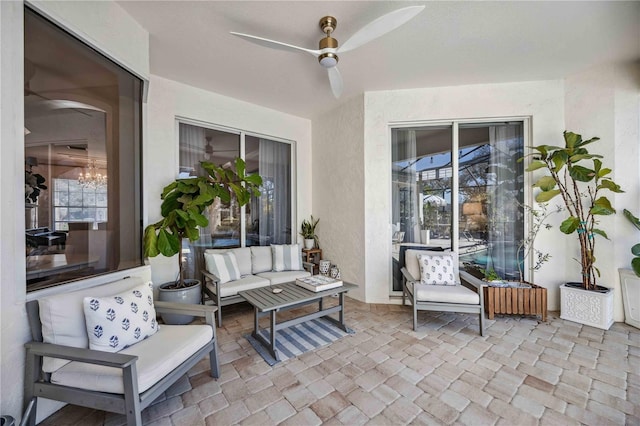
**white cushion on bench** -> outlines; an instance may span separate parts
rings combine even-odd
[[[171,325],[163,325],[156,334],[142,341],[119,352],[123,354],[135,355],[139,357],[136,364],[138,381],[138,387],[140,394],[148,389],[180,365],[199,349],[206,345],[213,337],[212,326],[206,325],[177,326]],[[53,373],[51,377],[52,383],[89,390],[120,394],[124,393],[122,378],[122,370],[115,368],[78,362],[74,360]]]
[[[251,256],[251,249],[247,247],[243,248],[223,249],[205,249],[205,259],[208,252],[213,254],[230,252],[235,254],[237,263],[239,270],[241,276],[249,275],[252,273],[251,266],[252,259]]]
[[[460,284],[453,286],[442,286],[422,284],[415,284],[416,300],[419,302],[436,302],[445,303],[468,304],[480,304],[479,294],[468,288]]]
[[[220,297],[225,297],[237,295],[238,292],[271,285],[268,279],[252,275],[248,275],[238,280],[220,284]],[[207,287],[215,293],[216,289],[215,284],[207,281]]]
[[[270,272],[265,272],[257,274],[258,277],[264,278],[270,281],[272,285],[280,284],[293,281],[298,278],[307,277],[311,275],[308,271],[300,270],[294,271]]]
[[[251,262],[252,268],[252,274],[256,274],[258,273],[272,271],[272,250],[270,246],[253,246],[250,248],[252,256]]]

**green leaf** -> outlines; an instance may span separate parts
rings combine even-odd
[[[639,230],[640,230],[640,219],[632,214],[629,210],[625,209],[623,211],[624,216]]]
[[[615,193],[624,193],[620,186],[616,184],[612,181],[608,179],[603,179],[597,187],[597,190],[603,189],[607,189]]]
[[[165,199],[166,195],[172,191],[177,187],[178,183],[179,182],[175,181],[165,187],[161,195],[161,199]]]
[[[177,215],[181,217],[182,219],[187,220],[189,219],[188,213],[183,210],[178,209],[178,210],[175,211]]]
[[[607,234],[604,231],[597,228],[593,228],[592,231],[592,233],[597,234],[603,237],[608,240],[609,239]]]
[[[636,275],[640,277],[640,257],[639,257],[632,259],[631,264],[632,268],[634,271]]]
[[[639,243],[632,246],[631,251],[635,256],[640,256],[640,243]]]
[[[561,150],[553,153],[551,159],[554,164],[554,170],[556,173],[562,169],[567,163],[568,161],[568,157],[567,153],[563,150]]]
[[[257,186],[261,186],[263,182],[262,178],[260,175],[256,174],[252,174],[245,177],[245,181],[253,185]]]
[[[566,234],[570,234],[576,231],[580,226],[580,221],[578,218],[571,216],[563,221],[560,226],[560,230],[564,233]]]
[[[597,141],[601,139],[598,137],[594,137],[590,139],[581,143],[580,146],[584,146],[586,145]]]
[[[565,145],[569,150],[573,150],[576,147],[580,146],[582,139],[581,135],[569,131],[565,131],[564,133]]]
[[[541,189],[543,191],[549,191],[556,187],[556,182],[554,178],[550,176],[544,176],[539,179],[534,185],[533,183],[533,187],[537,187]]]
[[[530,163],[530,165],[524,170],[528,172],[529,172],[543,168],[546,168],[547,166],[545,162],[539,160],[535,160]]]
[[[189,210],[189,215],[190,219],[194,221],[197,225],[201,227],[205,227],[207,226],[209,222],[207,218],[203,215],[198,212],[197,209],[193,208]]]
[[[590,213],[596,215],[610,215],[615,213],[615,209],[611,205],[610,201],[605,197],[600,197],[594,201],[593,205],[590,210]]]
[[[187,238],[191,241],[196,241],[200,238],[200,233],[197,227],[191,226],[187,226],[184,228]]]
[[[569,173],[572,179],[582,182],[588,182],[592,180],[595,176],[595,172],[592,170],[582,166],[575,165],[570,168]]]
[[[245,161],[240,158],[236,158],[235,165],[236,171],[238,176],[240,177],[244,177],[245,171]]]
[[[582,160],[586,159],[590,159],[594,157],[593,155],[589,154],[575,154],[570,157],[570,161],[575,164],[576,163]]]
[[[544,203],[549,201],[553,198],[561,193],[562,192],[558,189],[552,189],[554,190],[547,191],[543,191],[537,194],[535,197],[536,202],[540,203]]]
[[[157,246],[157,236],[155,227],[152,224],[146,227],[144,235],[144,257],[156,257],[159,253]]]
[[[191,183],[189,184],[183,181],[179,181],[178,183],[177,190],[186,194],[190,194],[194,193],[198,191],[198,187],[196,183]]]
[[[179,238],[172,234],[167,232],[165,229],[160,229],[158,236],[158,243],[157,245],[159,250],[164,256],[169,257],[173,256],[179,252],[180,244]]]
[[[180,208],[180,204],[177,199],[181,196],[181,192],[174,191],[166,195],[161,205],[161,213],[163,217],[168,216],[170,212]]]

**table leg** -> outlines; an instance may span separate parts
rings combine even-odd
[[[254,338],[257,334],[258,336],[259,324],[259,313],[258,308],[254,308]]]
[[[280,359],[277,352],[276,345],[276,311],[272,310],[270,313],[270,349],[271,354],[276,360]]]
[[[344,293],[340,293],[339,296],[339,303],[341,307],[341,309],[339,312],[339,321],[343,328],[345,327],[344,318]]]
[[[322,311],[323,309],[323,298],[320,298],[319,301],[319,311]]]

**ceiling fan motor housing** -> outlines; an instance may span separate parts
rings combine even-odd
[[[335,29],[337,25],[337,19],[331,16],[324,16],[319,22],[320,27],[327,37],[321,39],[319,43],[319,50],[330,49],[338,49],[338,42],[335,38],[331,37],[331,34]],[[324,67],[331,68],[337,65],[339,59],[335,52],[324,52],[318,56],[319,63]]]

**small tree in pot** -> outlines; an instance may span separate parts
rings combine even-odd
[[[203,214],[205,208],[209,206],[218,198],[225,202],[229,202],[233,193],[241,206],[249,202],[252,194],[259,195],[258,187],[262,184],[262,178],[258,174],[245,175],[245,162],[238,157],[235,161],[235,170],[226,169],[209,162],[201,162],[203,169],[207,172],[206,176],[178,179],[164,188],[161,197],[163,201],[161,205],[161,212],[163,219],[146,227],[144,235],[144,256],[149,257],[154,257],[160,254],[170,257],[178,253],[179,273],[177,279],[170,288],[179,289],[188,287],[184,278],[182,259],[182,240],[187,237],[191,242],[199,239],[200,233],[198,228],[207,226],[209,221]]]
[[[580,134],[564,131],[565,147],[542,145],[532,147],[536,152],[532,154],[534,157],[526,171],[532,171],[545,168],[548,174],[540,178],[533,186],[542,190],[534,197],[538,203],[546,203],[560,194],[569,216],[560,224],[560,230],[566,234],[577,233],[580,246],[580,259],[582,282],[582,288],[589,290],[596,290],[596,276],[601,274],[595,266],[596,237],[600,236],[609,239],[603,230],[598,228],[598,217],[615,214],[615,210],[608,199],[602,195],[603,190],[618,193],[623,192],[617,184],[607,176],[613,171],[608,168],[604,168],[601,160],[602,156],[589,153],[586,146],[600,139],[596,137],[584,141]],[[581,164],[588,161],[592,162],[587,167]]]
[[[634,256],[631,262],[631,267],[636,275],[640,278],[640,242],[632,246],[631,251]],[[629,210],[625,209],[623,211],[624,216],[640,231],[640,219],[632,214]]]

